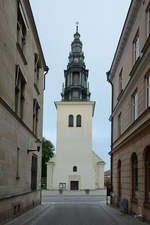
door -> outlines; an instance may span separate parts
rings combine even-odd
[[[77,181],[71,181],[70,184],[70,189],[73,190],[79,190],[79,182]]]

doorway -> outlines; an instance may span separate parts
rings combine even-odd
[[[79,181],[70,181],[70,190],[79,190]]]

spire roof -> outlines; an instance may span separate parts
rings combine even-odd
[[[78,30],[78,26],[79,24],[77,21],[76,26],[76,32],[74,35],[74,39],[71,45],[71,51],[69,55],[69,61],[67,66],[67,70],[63,71],[65,72],[65,85],[63,85],[62,90],[61,97],[62,95],[62,101],[90,101],[90,96],[88,80],[88,71],[84,62],[84,54],[82,50],[82,43],[80,40],[80,35]]]

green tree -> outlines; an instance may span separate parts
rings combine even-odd
[[[50,159],[51,158],[54,156],[54,146],[51,141],[48,140],[44,138],[42,140],[42,177],[47,177],[47,166],[46,164]]]

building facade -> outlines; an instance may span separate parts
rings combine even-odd
[[[15,216],[32,207],[40,203],[41,177],[41,146],[40,142],[42,139],[43,103],[44,77],[44,71],[49,70],[46,66],[37,31],[31,9],[30,4],[28,0],[10,0],[12,1],[2,0],[0,2],[0,222],[10,217]]]
[[[62,96],[62,101],[56,102],[55,103],[57,111],[57,134],[56,153],[55,157],[50,160],[47,165],[47,188],[53,190],[57,190],[61,189],[68,190],[87,190],[104,189],[104,163],[92,150],[92,118],[94,115],[95,102],[90,101],[90,96],[88,80],[88,71],[86,68],[84,61],[84,55],[82,49],[82,43],[80,40],[80,35],[78,32],[78,25],[71,47],[71,51],[69,57],[69,62],[67,68],[64,73],[65,75],[65,85],[63,85]]]
[[[112,126],[112,131],[111,160],[111,176],[113,187],[113,202],[122,207],[123,203],[129,212],[133,212],[150,220],[150,60],[149,62],[150,54],[150,0],[132,0],[124,26],[121,35],[115,55],[109,72],[107,73],[108,79],[112,86],[112,114],[110,118]]]

